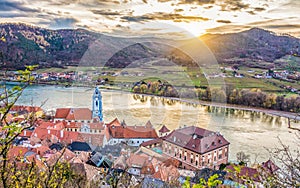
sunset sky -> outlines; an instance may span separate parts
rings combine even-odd
[[[120,0],[28,0],[0,0],[0,22],[21,22],[43,27],[54,29],[71,28],[83,28],[104,33],[109,33],[113,35],[142,36],[183,37],[187,37],[198,36],[207,33],[223,33],[240,31],[254,27],[258,27],[280,33],[287,33],[300,38],[300,0]]]

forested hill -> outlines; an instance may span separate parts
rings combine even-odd
[[[231,58],[246,58],[254,60],[261,60],[269,62],[272,62],[286,55],[293,54],[300,55],[300,39],[287,35],[279,35],[275,33],[265,30],[257,28],[254,28],[243,32],[227,34],[215,34],[217,35],[210,34],[206,34],[200,38],[206,43],[220,61],[225,60]]]
[[[166,49],[161,41],[167,39],[153,39],[161,42],[156,44],[134,43],[126,47],[126,45],[133,38],[122,38],[109,36],[81,29],[72,29],[52,30],[21,24],[0,24],[0,38],[4,37],[4,40],[0,40],[0,62],[1,68],[18,69],[30,64],[38,64],[42,67],[60,67],[68,65],[78,65],[86,52],[97,40],[98,46],[98,50],[101,50],[102,55],[93,60],[84,62],[84,66],[95,66],[99,63],[112,67],[122,68],[126,66],[131,62],[141,58],[166,57],[177,60],[177,63],[188,66],[194,65],[187,56],[175,49]],[[217,58],[219,62],[228,62],[228,59],[235,58],[244,59],[261,60],[271,62],[288,54],[294,54],[299,55],[300,39],[286,35],[281,36],[271,32],[256,28],[250,30],[238,33],[215,35],[208,34],[201,37],[205,44],[210,48]],[[119,52],[114,52],[116,46],[125,46]]]

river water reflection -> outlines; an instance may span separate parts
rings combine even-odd
[[[235,110],[214,109],[206,106],[191,104],[169,99],[157,97],[134,95],[129,93],[106,90],[102,90],[104,118],[106,123],[117,117],[121,120],[125,120],[126,124],[131,125],[144,125],[149,120],[158,130],[163,123],[170,129],[174,129],[181,126],[188,125],[186,126],[195,125],[215,131],[219,131],[231,143],[229,156],[230,160],[236,160],[235,154],[239,151],[243,151],[251,156],[251,162],[254,162],[255,158],[260,162],[267,160],[269,156],[265,148],[271,148],[278,145],[278,136],[286,144],[296,148],[295,139],[295,131],[291,130],[287,128],[287,119],[273,116],[269,116],[262,113],[255,113],[247,111]],[[31,105],[40,105],[46,100],[43,108],[48,111],[61,107],[86,107],[91,108],[93,90],[85,88],[66,88],[55,86],[31,86],[24,91],[21,98],[19,99],[18,104]]]

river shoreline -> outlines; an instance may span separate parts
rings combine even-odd
[[[103,89],[111,91],[122,92],[139,95],[143,96],[147,96],[163,98],[187,103],[200,105],[213,107],[220,108],[229,109],[240,110],[256,112],[264,113],[268,115],[270,115],[282,117],[295,120],[300,122],[300,114],[295,113],[291,112],[281,111],[269,109],[253,107],[239,105],[223,103],[218,103],[193,99],[184,98],[168,97],[151,94],[133,93],[127,90],[122,89],[117,87],[109,87],[101,85],[99,85],[100,89]],[[43,86],[57,86],[66,87],[64,88],[72,87],[89,88],[89,89],[93,88],[92,86],[88,86],[83,84],[75,84],[73,83],[69,85],[57,84],[49,83],[45,82],[43,83],[35,83],[32,85]],[[15,82],[9,81],[8,84],[15,85],[17,85],[21,82]]]

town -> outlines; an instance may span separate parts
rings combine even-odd
[[[256,167],[250,167],[243,165],[239,173],[244,179],[235,176],[236,172],[235,164],[229,161],[230,143],[220,132],[216,132],[193,125],[184,126],[174,130],[169,130],[167,125],[162,125],[157,131],[149,120],[144,126],[127,125],[125,121],[117,118],[110,122],[106,122],[103,113],[103,102],[101,92],[96,86],[92,98],[92,108],[57,108],[54,116],[46,118],[44,112],[40,107],[24,106],[16,106],[12,107],[8,116],[6,122],[21,122],[22,126],[27,125],[26,117],[33,114],[36,118],[34,125],[26,129],[14,140],[14,144],[8,155],[8,159],[24,161],[29,163],[33,161],[42,169],[52,165],[58,160],[80,166],[83,174],[87,176],[88,181],[92,181],[100,177],[103,172],[114,177],[114,172],[126,173],[130,174],[132,185],[141,184],[147,186],[147,182],[155,182],[155,185],[164,185],[173,182],[184,184],[187,178],[191,178],[191,183],[199,183],[200,178],[203,178],[203,172],[208,172],[212,175],[218,173],[218,179],[225,185],[247,184],[247,180],[251,180],[256,187],[264,185],[260,176],[263,171],[271,174],[276,173],[279,169],[270,159]],[[102,185],[110,185],[109,181],[102,177]]]

